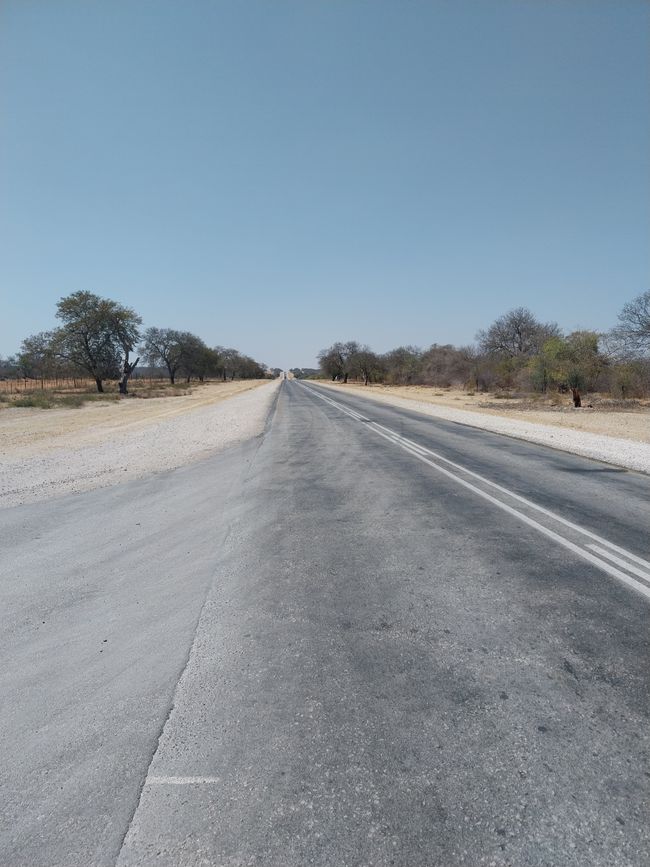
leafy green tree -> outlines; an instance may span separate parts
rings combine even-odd
[[[553,337],[545,342],[540,352],[529,363],[529,370],[534,387],[543,393],[553,387],[563,390],[571,390],[575,407],[581,406],[581,393],[586,390],[592,391],[596,389],[600,378],[608,362],[605,356],[600,353],[598,333],[589,331],[576,331],[565,337]]]
[[[183,373],[188,384],[193,377],[202,382],[209,373],[210,365],[211,361],[210,356],[211,351],[202,339],[195,335],[189,332],[179,332],[179,339],[181,348],[180,369]]]
[[[127,394],[128,381],[140,360],[130,363],[130,354],[138,343],[140,336],[139,330],[142,320],[133,310],[109,299],[105,299],[86,291],[78,291],[60,300],[57,305],[57,317],[63,324],[52,334],[52,348],[55,355],[88,373],[95,381],[98,392],[103,392],[103,382],[108,379],[119,379],[119,390],[121,394]]]

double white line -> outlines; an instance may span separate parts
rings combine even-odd
[[[391,429],[370,420],[356,411],[301,383],[309,392],[355,420],[364,423],[365,428],[392,443],[458,484],[466,488],[579,556],[646,597],[650,600],[650,562],[620,547],[514,492],[404,437]]]

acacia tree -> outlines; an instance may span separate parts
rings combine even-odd
[[[98,392],[103,392],[103,382],[108,379],[119,379],[119,392],[127,395],[128,381],[139,361],[130,362],[130,355],[140,338],[139,329],[142,320],[133,310],[109,299],[105,299],[86,291],[78,291],[58,301],[56,317],[63,323],[52,335],[52,348],[54,355],[87,372],[95,381]]]
[[[201,338],[189,332],[179,332],[179,340],[181,352],[180,357],[180,369],[184,375],[188,384],[193,377],[203,381],[209,370],[210,363],[208,355],[211,351]]]
[[[181,364],[182,356],[180,333],[174,329],[150,327],[144,333],[142,346],[140,350],[146,362],[153,366],[163,365],[166,369],[172,386],[175,382],[175,376]]]
[[[40,379],[42,385],[44,378],[57,374],[60,364],[54,355],[52,341],[53,336],[52,332],[40,332],[23,339],[18,357],[18,366],[23,376],[32,379]]]
[[[334,381],[341,378],[346,384],[353,369],[355,358],[361,349],[357,341],[349,341],[347,342],[336,342],[331,347],[321,350],[318,355],[319,364],[324,373]]]
[[[368,385],[371,379],[376,379],[382,376],[383,372],[383,364],[381,359],[367,346],[361,346],[353,358],[353,364],[357,371],[362,377],[364,381],[364,385]]]
[[[342,374],[342,363],[339,353],[332,347],[320,351],[317,356],[321,370],[325,375],[333,381],[336,381]]]

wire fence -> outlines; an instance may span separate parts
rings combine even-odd
[[[9,394],[27,394],[39,391],[62,391],[68,393],[96,391],[95,379],[83,377],[56,377],[54,378],[12,378],[0,379],[0,393]],[[128,381],[131,388],[146,385],[163,384],[169,381],[167,377],[137,376]],[[104,387],[108,390],[113,386],[117,390],[117,382],[106,381]]]

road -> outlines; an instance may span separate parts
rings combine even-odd
[[[650,478],[542,447],[399,410],[310,384],[284,382],[264,436],[192,466],[111,488],[0,511],[1,648],[2,804],[0,863],[11,865],[261,864],[268,865],[641,865],[650,863],[649,672]]]

